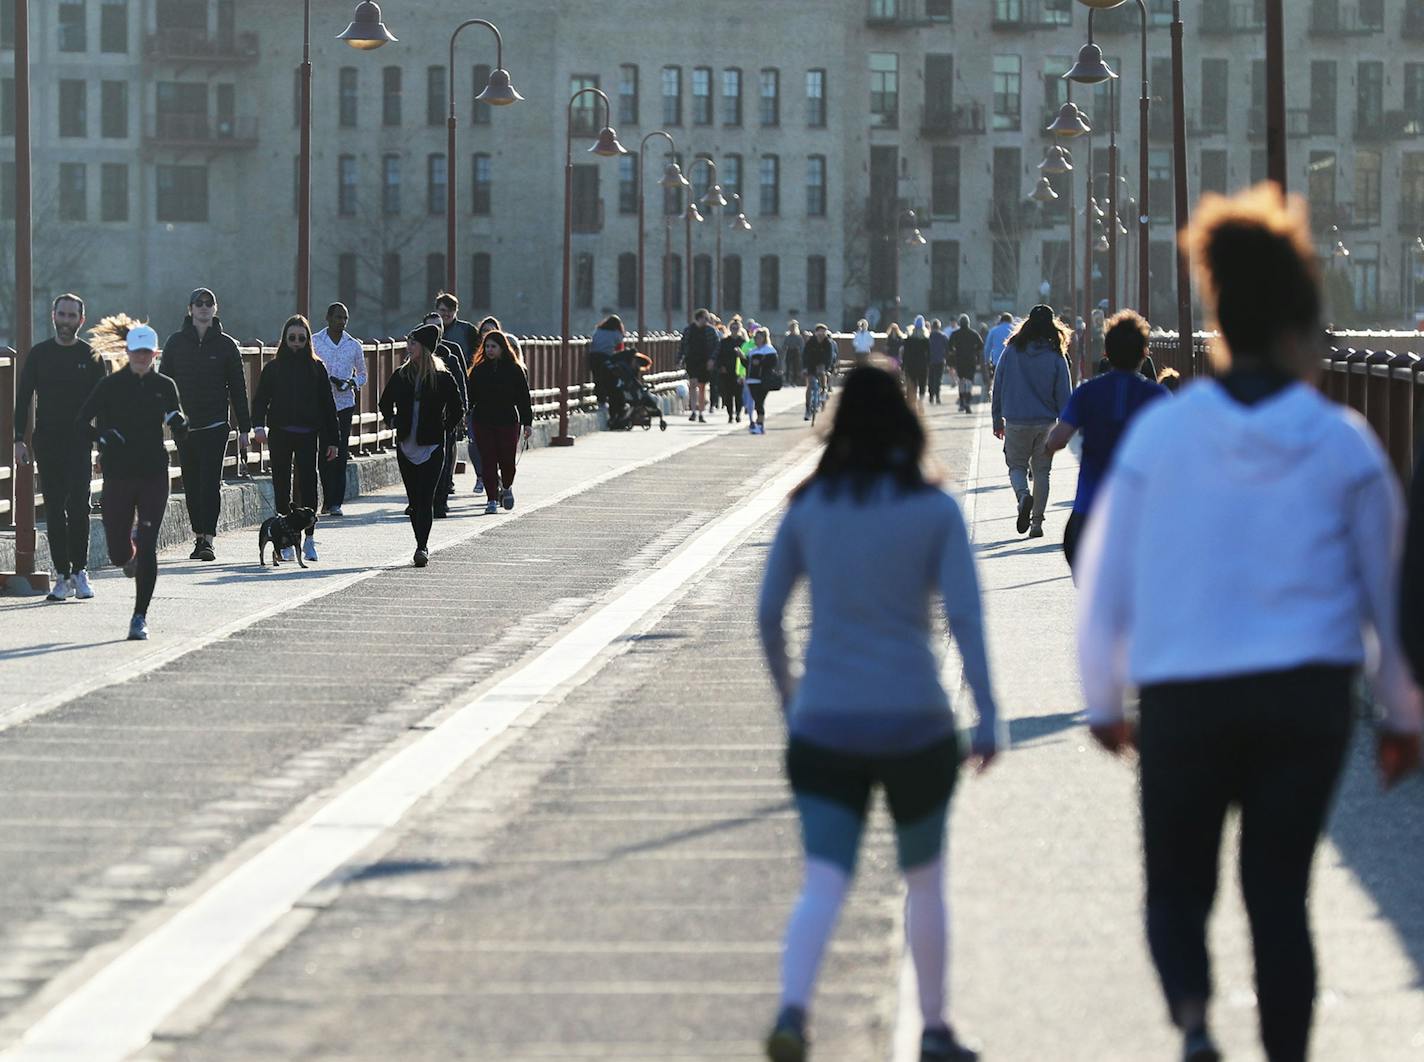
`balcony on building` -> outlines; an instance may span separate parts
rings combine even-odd
[[[203,30],[170,28],[159,30],[149,35],[146,42],[146,54],[150,59],[173,62],[223,63],[235,65],[256,63],[260,54],[257,34],[248,32],[210,34]]]
[[[913,29],[951,22],[952,0],[867,0],[866,26],[875,29]]]
[[[1401,110],[1370,113],[1357,112],[1355,119],[1355,139],[1363,141],[1384,141],[1412,139],[1424,135],[1424,113],[1413,113]]]
[[[1377,228],[1381,223],[1381,209],[1379,203],[1325,202],[1310,202],[1310,220],[1313,231],[1324,234],[1334,228],[1359,231]]]
[[[1072,13],[1075,0],[993,0],[991,25],[994,30],[1013,32],[1060,29],[1072,25]]]
[[[601,199],[593,200],[575,197],[571,217],[572,233],[589,234],[601,232],[604,226],[604,205]]]
[[[221,116],[212,118],[204,114],[176,113],[160,113],[147,116],[145,123],[145,141],[152,146],[172,148],[227,149],[249,149],[256,145],[258,138],[258,120],[254,117]]]
[[[981,103],[948,107],[927,105],[922,107],[920,129],[922,137],[933,139],[954,137],[986,133],[986,115]]]
[[[1358,4],[1345,5],[1336,0],[1312,0],[1308,31],[1313,36],[1361,36],[1382,33],[1385,27],[1383,0],[1360,0]]]
[[[1302,138],[1312,135],[1310,108],[1288,108],[1286,112],[1286,133],[1289,138]],[[1266,107],[1252,107],[1249,112],[1248,135],[1251,140],[1264,140],[1267,132]]]
[[[1228,35],[1261,33],[1265,27],[1265,1],[1260,0],[1204,0],[1200,20],[1200,32],[1204,35]]]

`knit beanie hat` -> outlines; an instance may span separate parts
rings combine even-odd
[[[442,332],[434,324],[420,326],[408,333],[407,339],[415,341],[426,350],[433,353],[438,350],[442,337]]]

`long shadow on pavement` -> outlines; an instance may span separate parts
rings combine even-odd
[[[1076,711],[1010,719],[1008,723],[1011,748],[1021,748],[1047,737],[1075,728],[1080,722],[1080,715]]]

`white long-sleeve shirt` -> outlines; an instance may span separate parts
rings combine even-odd
[[[1327,401],[1310,386],[1295,383],[1252,407],[1239,404],[1215,381],[1191,385],[1178,399],[1149,407],[1128,430],[1087,527],[1081,552],[1078,655],[1090,723],[1120,720],[1126,686],[1230,677],[1315,664],[1367,665],[1391,728],[1420,730],[1420,695],[1407,670],[1397,635],[1397,577],[1403,526],[1402,496],[1386,458],[1362,417]]]
[[[340,343],[333,343],[326,328],[311,335],[313,349],[325,366],[329,377],[333,380],[349,380],[354,377],[355,387],[364,387],[367,381],[366,363],[360,342],[348,333],[343,331]],[[353,407],[355,403],[355,395],[351,389],[341,390],[333,385],[332,391],[336,409],[341,410]]]

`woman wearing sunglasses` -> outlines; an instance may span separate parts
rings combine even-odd
[[[313,350],[310,327],[305,317],[296,314],[287,320],[276,358],[263,367],[252,402],[252,421],[258,442],[268,443],[276,512],[286,516],[292,509],[293,472],[300,506],[316,511],[318,488],[317,462],[319,449],[328,462],[338,457],[339,424],[326,369]],[[317,561],[313,525],[304,538],[303,555],[308,560]],[[284,560],[295,560],[293,548],[284,549]]]

